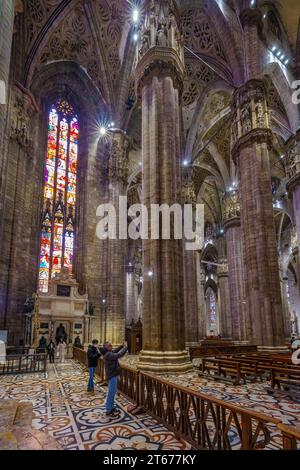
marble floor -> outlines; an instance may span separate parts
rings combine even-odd
[[[295,400],[269,395],[267,390],[270,386],[269,382],[246,383],[240,386],[234,386],[229,384],[199,376],[196,368],[192,372],[181,374],[183,375],[162,374],[161,377],[171,382],[222,400],[234,404],[266,414],[281,420],[285,424],[300,427],[300,395],[299,400]],[[138,356],[128,355],[121,361],[125,364],[133,368],[137,368]],[[198,366],[200,361],[195,359],[194,365]]]
[[[205,394],[221,400],[230,403],[268,415],[280,420],[283,424],[300,427],[300,395],[298,401],[268,394],[267,390],[270,386],[269,382],[263,382],[249,383],[239,386],[235,386],[210,379],[198,376],[197,371],[181,375],[164,375],[163,378],[171,382]]]
[[[106,389],[96,386],[96,394],[92,396],[86,393],[87,374],[83,368],[71,359],[64,364],[48,365],[48,372],[44,374],[37,374],[14,376],[0,376],[0,398],[32,403],[34,415],[32,423],[33,428],[50,434],[66,450],[123,450],[127,449],[168,450],[185,450],[190,449],[190,445],[183,441],[179,441],[175,436],[156,421],[146,414],[135,417],[127,410],[132,405],[124,398],[118,395],[117,406],[120,411],[119,418],[109,419],[105,416],[105,406]]]

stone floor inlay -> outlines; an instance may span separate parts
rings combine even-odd
[[[146,415],[134,416],[126,409],[132,404],[120,395],[117,400],[117,406],[120,411],[120,416],[110,421],[105,415],[105,407],[106,389],[97,385],[95,395],[88,395],[86,391],[88,376],[85,370],[71,359],[63,364],[49,365],[47,374],[34,374],[18,376],[0,376],[0,400],[7,399],[32,403],[34,414],[32,425],[34,429],[48,432],[64,449],[73,450],[113,450],[139,449],[156,450],[184,450],[192,448],[189,444],[178,439],[155,420]]]

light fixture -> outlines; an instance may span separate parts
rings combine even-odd
[[[148,273],[148,277],[153,277],[153,271],[149,270]]]
[[[256,3],[256,0],[251,0],[250,5],[252,6],[250,7],[254,7]]]
[[[103,305],[104,304],[106,303],[106,299],[104,297],[102,300]]]
[[[134,41],[137,41],[139,37],[137,33],[134,33],[133,37]]]
[[[188,161],[186,160],[183,161],[183,166],[186,166],[184,167],[188,166]]]
[[[133,12],[132,16],[134,24],[135,23],[137,23],[139,19],[139,11],[138,9],[134,9]]]
[[[107,133],[107,128],[103,126],[101,126],[99,130],[99,132],[101,136],[105,136]]]
[[[283,53],[280,57],[280,60],[282,60],[286,57],[285,56]]]
[[[277,48],[278,47],[274,46],[272,48],[272,52],[275,52]]]
[[[285,63],[285,65],[289,64],[289,59],[286,59],[284,63]]]

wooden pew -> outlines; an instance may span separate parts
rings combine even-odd
[[[239,385],[241,382],[246,383],[246,379],[256,380],[257,376],[257,369],[255,364],[242,364],[238,361],[230,359],[208,358],[203,358],[201,364],[199,372],[199,376],[204,376],[208,378],[212,378],[216,380],[221,380],[225,382],[229,382],[234,385]]]
[[[296,366],[288,364],[276,364],[271,358],[259,357],[229,356],[226,355],[209,358],[202,358],[202,360],[199,371],[199,375],[209,377],[218,380],[229,381],[235,385],[240,384],[242,380],[245,384],[247,379],[255,383],[258,379],[262,382],[264,380],[270,380],[272,385],[272,389],[274,389],[277,382],[284,383],[289,376],[288,384],[296,386],[298,385],[298,376],[300,368]],[[296,377],[293,376],[295,372]],[[282,376],[279,373],[281,372]]]
[[[298,366],[290,367],[274,367],[274,365],[271,369],[271,388],[267,388],[267,392],[274,395],[291,398],[296,398],[300,403],[300,369]]]

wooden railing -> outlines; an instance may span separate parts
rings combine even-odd
[[[39,373],[37,372],[46,373],[47,355],[43,353],[37,353],[39,354],[27,355],[10,355],[6,356],[6,360],[4,364],[0,364],[0,375],[13,374]]]
[[[138,407],[140,404],[140,375],[139,371],[126,366],[122,365],[121,373],[119,378],[118,385],[118,390],[124,395]]]
[[[141,384],[141,404],[144,409],[169,429],[174,431],[177,436],[182,438],[189,442],[198,449],[221,450],[248,450],[265,449],[271,441],[271,428],[277,425],[281,421],[263,414],[241,408],[210,396],[176,385],[143,372],[140,376]],[[232,443],[229,435],[236,436]]]
[[[299,450],[300,444],[300,427],[295,427],[287,426],[281,423],[278,425],[278,429],[281,431],[283,439],[283,446],[284,450]]]
[[[280,431],[282,438],[282,448],[286,450],[296,449],[300,447],[300,431],[290,426],[284,426],[279,420],[267,415],[243,408],[205,394],[174,384],[154,375],[142,372],[128,366],[123,365],[118,385],[118,390],[136,405],[136,409],[142,409],[174,433],[178,437],[190,442],[196,449],[225,450],[251,450],[266,449],[271,443],[273,433]],[[86,352],[74,348],[74,358],[83,364],[87,364]],[[103,360],[99,360],[99,370],[103,379]]]

